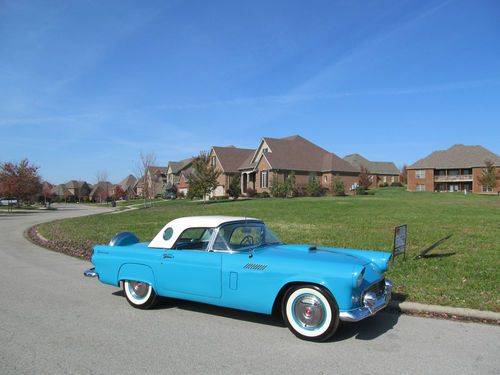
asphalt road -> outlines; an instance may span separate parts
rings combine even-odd
[[[365,374],[399,373],[406,374],[500,374],[500,327],[383,313],[362,322],[343,325],[332,342],[318,344],[297,340],[278,319],[267,316],[179,301],[164,300],[156,310],[146,311],[136,310],[129,306],[120,290],[83,277],[82,273],[89,263],[37,247],[26,240],[22,233],[29,226],[42,221],[65,217],[85,215],[102,210],[75,205],[61,208],[53,212],[38,212],[6,215],[0,212],[0,374],[129,374],[146,373],[163,374],[210,373]]]

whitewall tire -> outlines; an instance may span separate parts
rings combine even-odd
[[[282,314],[285,322],[290,330],[298,337],[305,340],[316,341],[324,341],[330,338],[338,328],[339,320],[337,303],[332,295],[326,290],[318,286],[305,284],[303,285],[297,285],[289,289],[285,294],[282,304]]]
[[[153,288],[150,284],[142,282],[130,280],[125,280],[123,283],[123,290],[128,302],[134,307],[142,309],[148,309],[152,307],[156,302],[157,296]]]

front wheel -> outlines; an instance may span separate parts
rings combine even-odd
[[[337,303],[332,295],[324,289],[315,285],[299,285],[291,288],[285,294],[282,304],[282,314],[285,322],[293,334],[302,339],[312,341],[324,341],[333,336],[337,329],[339,324],[339,316]]]
[[[154,306],[157,300],[157,296],[153,288],[150,284],[142,282],[130,280],[125,280],[123,283],[123,289],[129,304],[136,308],[143,309],[148,309]]]

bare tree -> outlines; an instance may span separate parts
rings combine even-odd
[[[401,183],[406,185],[407,183],[407,166],[405,163],[401,169],[400,176],[400,181]]]
[[[156,163],[156,155],[153,153],[144,154],[143,152],[140,152],[139,159],[137,163],[137,173],[140,182],[142,179],[143,187],[143,191],[144,203],[145,207],[151,204],[151,198],[153,194],[153,179],[148,172],[152,166]]]
[[[108,175],[107,171],[103,170],[101,170],[96,172],[97,185],[97,189],[99,190],[103,189],[102,191],[97,194],[100,198],[101,202],[105,195],[106,204],[107,202],[108,204],[109,192]]]
[[[362,166],[361,166],[360,170],[359,179],[359,185],[365,189],[366,190],[368,190],[371,184],[371,181],[368,169],[366,167]]]

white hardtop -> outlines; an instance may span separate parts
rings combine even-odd
[[[175,219],[166,224],[159,232],[150,243],[147,247],[154,248],[171,248],[174,244],[180,234],[185,230],[189,228],[216,228],[223,224],[232,222],[249,220],[254,221],[262,221],[259,219],[249,217],[227,216],[193,216],[189,217],[184,217]],[[171,237],[166,240],[164,238],[164,233],[167,228],[171,228],[173,232]]]

